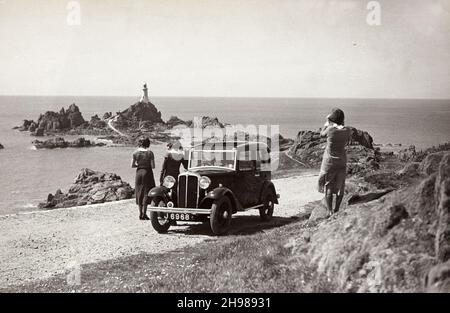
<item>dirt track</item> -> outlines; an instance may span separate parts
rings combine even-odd
[[[197,243],[206,240],[220,240],[220,238],[212,236],[207,225],[180,224],[171,228],[168,234],[160,235],[153,230],[149,221],[140,221],[137,217],[137,209],[132,199],[117,202],[63,209],[0,216],[0,287],[19,284],[27,281],[41,279],[63,272],[76,265],[141,253],[161,253]],[[270,223],[261,223],[257,210],[240,213],[233,217],[231,235],[250,233],[292,222],[292,217],[302,213],[302,208],[306,203],[320,199],[321,195],[316,190],[317,175],[309,175],[274,180],[277,191],[281,196],[279,205],[275,207],[274,218]]]

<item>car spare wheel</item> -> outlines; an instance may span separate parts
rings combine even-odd
[[[150,214],[151,223],[154,229],[159,233],[166,233],[168,230],[171,224],[167,213],[155,212],[151,211]],[[153,198],[150,204],[151,207],[166,207],[166,204],[163,199],[159,198]]]
[[[271,189],[267,188],[266,188],[263,194],[262,201],[263,206],[259,209],[261,219],[265,221],[269,221],[272,218],[274,209],[274,200],[276,196]]]
[[[229,229],[231,223],[232,215],[232,205],[230,199],[226,196],[214,201],[211,208],[210,223],[211,228],[213,233],[217,235],[221,235],[226,233]]]

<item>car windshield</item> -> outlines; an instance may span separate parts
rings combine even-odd
[[[191,150],[189,168],[203,167],[208,166],[216,167],[220,167],[228,169],[235,170],[235,165],[236,151],[232,150]]]

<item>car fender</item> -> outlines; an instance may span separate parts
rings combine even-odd
[[[272,181],[266,181],[261,189],[260,198],[260,202],[264,201],[263,200],[262,197],[265,190],[268,188],[273,191],[274,194],[277,195],[274,184],[273,183]],[[278,197],[276,196],[274,200],[275,205],[276,204],[279,204],[278,199]]]
[[[225,187],[217,187],[206,194],[204,198],[200,203],[200,207],[207,207],[212,204],[212,202],[221,198],[224,196],[229,196],[233,206],[233,213],[235,213],[239,207],[239,203],[236,197],[233,192],[229,189]]]
[[[167,187],[163,186],[155,186],[157,187],[153,187],[148,193],[149,202],[150,200],[156,197],[160,197],[164,199],[165,203],[166,202],[170,201],[170,198],[168,194],[169,190]]]

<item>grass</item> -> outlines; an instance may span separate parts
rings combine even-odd
[[[2,289],[1,292],[330,292],[335,290],[334,286],[323,277],[318,275],[315,268],[310,266],[301,245],[292,244],[306,226],[306,221],[302,220],[271,230],[250,235],[217,238],[177,251],[161,254],[143,254],[95,263],[82,265],[80,285],[68,285],[66,275],[62,274],[49,279]],[[170,241],[170,234],[166,237]]]

